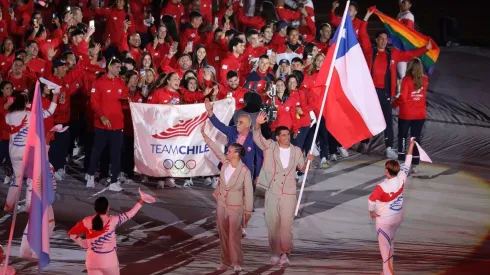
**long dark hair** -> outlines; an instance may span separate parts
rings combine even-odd
[[[417,90],[423,87],[424,68],[423,67],[421,60],[417,58],[414,58],[408,63],[407,68],[406,75],[404,76],[411,76],[414,83],[415,90]]]
[[[12,87],[12,91],[14,87],[13,85],[10,81],[6,80],[3,80],[0,84],[0,97],[3,97],[3,90],[6,86],[10,84]]]
[[[165,25],[167,28],[167,37],[169,34],[173,41],[180,42],[180,38],[179,35],[177,28],[177,23],[176,23],[174,18],[170,15],[163,15],[161,19],[161,23]]]
[[[26,106],[27,102],[28,104],[27,97],[24,93],[15,92],[11,95],[14,97],[14,100],[12,104],[8,107],[8,111],[11,112],[21,111],[25,110]]]
[[[261,17],[265,19],[266,20],[266,24],[277,23],[275,22],[279,21],[277,13],[275,7],[273,3],[269,1],[266,1],[262,2],[262,8]]]
[[[103,221],[100,215],[105,214],[106,214],[109,206],[109,203],[106,197],[101,197],[97,198],[94,204],[94,210],[95,210],[97,214],[96,215],[92,220],[92,230],[99,231],[103,230]]]
[[[5,54],[5,45],[7,40],[10,40],[11,41],[13,45],[13,49],[12,50],[11,55],[14,54],[15,54],[15,44],[12,38],[10,37],[5,37],[2,42],[0,46],[0,52],[1,54]]]
[[[196,70],[203,68],[207,65],[208,65],[207,56],[207,51],[205,47],[204,45],[200,44],[198,44],[195,48],[192,55],[192,68]],[[204,50],[206,50],[206,55],[204,59],[203,59],[201,63],[198,63],[197,51],[202,48],[204,48]]]
[[[160,73],[158,77],[148,88],[148,93],[147,98],[151,96],[157,89],[165,86],[166,84],[165,85],[163,84],[165,79],[166,79],[167,74],[163,73]]]

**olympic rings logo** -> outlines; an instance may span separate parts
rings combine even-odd
[[[170,170],[171,172],[175,172],[177,171],[184,174],[189,174],[191,170],[195,169],[197,165],[196,161],[192,159],[186,161],[181,159],[177,160],[165,159],[163,162],[163,166],[166,170]]]

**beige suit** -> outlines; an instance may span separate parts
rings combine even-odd
[[[271,140],[266,140],[262,135],[260,131],[254,129],[253,136],[255,142],[259,148],[263,150],[264,156],[263,166],[259,176],[257,186],[266,190],[265,201],[265,215],[266,223],[268,228],[269,240],[272,251],[276,254],[287,254],[291,253],[293,246],[293,237],[292,226],[297,199],[296,198],[296,168],[303,172],[306,167],[305,159],[300,148],[290,145],[290,156],[288,166],[284,169],[280,158],[280,149],[279,144]]]
[[[221,170],[218,185],[213,194],[217,201],[217,221],[220,240],[221,252],[221,263],[228,265],[241,265],[243,261],[243,256],[241,244],[242,234],[242,225],[244,217],[244,211],[251,213],[253,209],[253,190],[250,172],[243,162],[240,161],[236,167],[231,177],[227,183],[225,181],[225,171],[228,166],[231,165],[225,156],[214,142],[207,138],[205,141],[209,147],[216,155],[223,164]]]

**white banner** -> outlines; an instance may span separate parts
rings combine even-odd
[[[203,140],[200,131],[204,123],[210,124],[204,104],[178,105],[162,105],[138,103],[131,103],[130,106],[134,128],[134,145],[135,171],[148,176],[157,177],[189,177],[218,175],[219,171],[217,167],[219,161]],[[235,104],[233,99],[224,99],[213,103],[214,108],[213,112],[219,120],[226,124],[230,121],[235,110]],[[227,137],[212,126],[206,126],[206,133],[212,138],[222,144],[227,144]]]

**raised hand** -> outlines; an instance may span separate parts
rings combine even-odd
[[[267,120],[267,114],[264,112],[260,112],[257,117],[256,120],[256,124],[260,125],[265,123]]]
[[[209,99],[207,97],[204,102],[206,111],[207,111],[209,117],[211,117],[213,114],[213,107]]]
[[[429,52],[432,48],[432,40],[429,40],[428,45],[427,43],[426,48]]]
[[[337,0],[333,2],[332,5],[332,10],[334,10],[339,7],[339,1]]]

